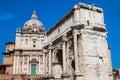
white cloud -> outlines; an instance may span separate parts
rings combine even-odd
[[[0,20],[11,20],[15,18],[15,15],[10,13],[3,13],[1,14],[0,15]]]

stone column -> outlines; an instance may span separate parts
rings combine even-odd
[[[40,65],[41,61],[40,60],[40,54],[38,58],[39,60],[39,74],[41,74],[40,71],[41,66]]]
[[[13,74],[16,74],[16,55],[14,55],[14,59],[13,70]]]
[[[19,72],[19,55],[15,56],[17,57],[16,62],[17,60],[16,67],[16,74],[20,73]]]
[[[43,66],[44,64],[43,68],[44,66],[44,75],[46,76],[48,70],[47,69],[47,60],[46,53],[48,53],[48,50],[47,49],[43,49],[43,54],[44,58],[43,61],[44,59],[43,63],[44,62]]]
[[[27,58],[27,74],[29,74],[29,55]]]
[[[43,65],[43,73],[45,76],[45,53],[43,53],[43,63],[42,61]]]
[[[53,76],[52,71],[52,45],[50,43],[49,48],[49,75],[48,76],[49,80],[52,80]]]
[[[78,66],[79,64],[78,59],[77,46],[77,38],[78,30],[74,29],[73,31],[73,35],[74,47],[74,53],[75,65],[75,80],[81,80],[80,75],[79,67]]]
[[[51,74],[51,49],[49,49],[49,74]]]
[[[69,76],[70,77],[68,73],[67,74],[66,65],[67,67],[66,63],[67,65],[66,60],[66,44],[67,40],[66,36],[63,36],[62,40],[63,40],[62,48],[62,52],[63,64],[63,71],[62,76],[63,80],[69,80]]]
[[[66,42],[64,40],[63,42],[62,49],[63,57],[62,55],[63,59],[63,71],[66,72],[66,48],[65,50],[66,45],[65,47]]]
[[[24,56],[23,54],[22,61],[22,74],[24,74]]]
[[[46,54],[46,56],[45,60],[46,58],[45,63],[45,75],[47,75],[48,69],[47,65],[48,63],[48,58]]]
[[[21,66],[22,68],[21,61],[21,57],[19,55],[19,74],[21,74]]]
[[[29,74],[31,74],[31,63],[29,63]],[[31,54],[29,59],[30,59],[31,62],[32,56]]]

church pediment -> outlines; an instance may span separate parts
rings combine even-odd
[[[29,62],[32,63],[38,63],[38,61],[34,58]]]

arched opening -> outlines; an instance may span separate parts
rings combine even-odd
[[[55,61],[53,67],[53,73],[56,79],[57,77],[58,79],[61,78],[62,72],[63,71],[62,68],[63,63],[62,60],[63,62],[62,57],[62,50],[58,49],[57,50],[55,54]]]
[[[57,63],[62,65],[62,50],[58,50],[57,55],[56,53],[56,57]]]

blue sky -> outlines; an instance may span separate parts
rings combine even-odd
[[[79,2],[82,2],[88,4],[96,4],[94,5],[103,8],[104,12],[105,20],[105,24],[107,25],[108,35],[108,43],[111,48],[111,51],[113,68],[120,68],[120,45],[120,30],[119,32],[120,26],[119,27],[120,19],[120,7],[119,5],[120,1],[118,0],[0,0],[0,63],[2,63],[3,57],[2,52],[6,51],[5,50],[5,43],[11,41],[15,41],[15,32],[17,27],[18,27],[22,28],[25,22],[30,19],[31,15],[33,10],[36,9],[39,19],[44,25],[47,32],[58,20],[59,20],[68,12],[72,9],[73,6]]]

